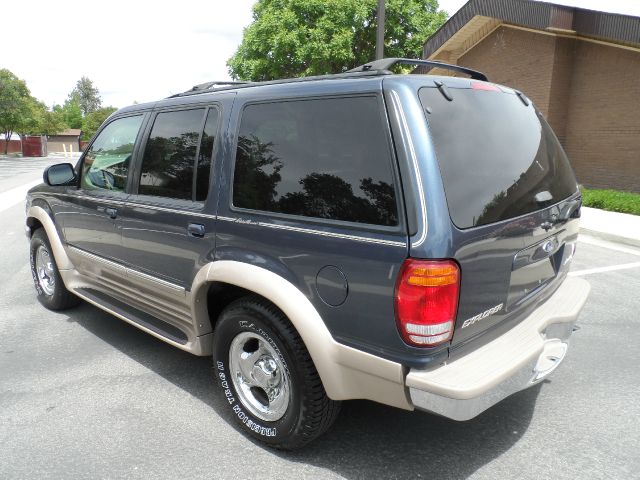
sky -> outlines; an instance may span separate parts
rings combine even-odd
[[[181,0],[177,2],[126,0],[93,1],[89,0],[23,0],[9,22],[4,15],[0,33],[0,43],[3,47],[0,68],[7,68],[26,82],[33,95],[50,106],[63,103],[79,78],[88,76],[100,91],[105,106],[123,107],[136,101],[140,103],[159,99],[188,89],[197,84],[212,80],[229,80],[226,62],[241,42],[243,29],[251,23],[253,0]],[[640,16],[640,0],[559,0],[551,2],[598,10],[606,6],[607,11]],[[453,15],[466,0],[440,0],[440,7]]]
[[[7,68],[26,82],[33,95],[48,105],[63,103],[79,78],[86,75],[100,91],[104,105],[123,107],[136,101],[140,103],[156,100],[188,89],[197,84],[212,80],[229,80],[226,63],[241,41],[243,28],[251,23],[253,0],[190,0],[168,1],[111,0],[105,1],[79,0],[23,0],[14,12],[14,21],[8,23],[4,14],[0,31],[0,44],[4,47],[0,62],[0,68]]]

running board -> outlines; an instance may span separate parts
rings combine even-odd
[[[72,291],[80,297],[110,313],[128,322],[141,327],[154,333],[172,342],[185,346],[188,342],[188,337],[182,330],[147,313],[135,308],[108,295],[99,291],[88,288],[77,288]]]

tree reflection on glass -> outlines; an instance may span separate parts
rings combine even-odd
[[[277,194],[276,187],[281,180],[280,172],[283,163],[275,155],[272,148],[273,143],[262,143],[258,137],[253,135],[239,137],[238,144],[234,180],[234,205],[261,210],[273,210],[275,206],[275,199]]]
[[[198,132],[183,132],[179,135],[167,138],[159,136],[150,138],[146,146],[143,164],[144,165],[140,184],[140,193],[176,198],[191,199],[192,195],[192,185],[194,161],[199,137]]]
[[[263,143],[255,136],[240,136],[238,147],[234,180],[234,205],[241,207],[298,215],[381,225],[396,225],[397,221],[394,191],[393,185],[382,181],[374,181],[369,177],[360,179],[360,189],[364,196],[355,194],[351,184],[334,174],[315,172],[306,175],[299,179],[300,190],[287,192],[283,195],[278,195],[278,187],[282,179],[283,162],[273,152],[272,143]]]

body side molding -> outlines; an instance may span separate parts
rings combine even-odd
[[[367,399],[413,411],[404,382],[405,371],[401,365],[338,343],[334,340],[317,311],[303,293],[291,283],[273,272],[251,264],[228,260],[219,260],[203,266],[194,280],[191,291],[192,310],[196,326],[206,331],[211,328],[207,310],[207,287],[210,282],[221,282],[241,287],[260,295],[272,302],[289,318],[304,342],[315,365],[328,396],[335,400],[358,399]]]

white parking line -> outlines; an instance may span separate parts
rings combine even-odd
[[[632,262],[634,263],[629,263],[610,266],[588,269],[573,271],[568,274],[571,276],[580,276],[592,274],[597,273],[601,273],[620,270],[636,268],[640,268],[640,262]]]
[[[36,180],[31,182],[4,192],[0,193],[0,212],[4,211],[25,200],[26,195],[29,189],[36,185],[42,183],[42,180]]]

